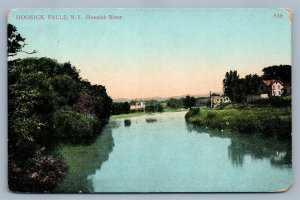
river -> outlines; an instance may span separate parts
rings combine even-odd
[[[63,181],[58,187],[57,192],[255,192],[278,191],[289,187],[292,181],[291,154],[290,145],[273,139],[263,139],[259,137],[234,134],[227,131],[222,131],[199,128],[186,123],[184,118],[185,112],[174,112],[135,117],[130,118],[130,122],[124,123],[124,119],[115,120],[110,122],[93,144],[86,146],[62,146],[59,151],[69,166],[69,172]]]

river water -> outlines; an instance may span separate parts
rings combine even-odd
[[[156,114],[149,116],[134,117],[130,118],[130,122],[124,123],[124,118],[110,122],[92,145],[77,147],[65,146],[59,150],[71,169],[64,180],[58,187],[57,192],[244,192],[277,191],[290,187],[292,179],[291,158],[291,150],[289,144],[272,139],[264,139],[252,136],[233,134],[227,131],[222,131],[199,128],[186,123],[184,118],[185,112]]]

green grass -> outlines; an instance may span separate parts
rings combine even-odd
[[[188,122],[202,127],[215,128],[221,130],[227,129],[243,134],[260,134],[264,136],[274,136],[280,138],[290,138],[291,132],[291,107],[279,108],[256,108],[251,105],[247,106],[241,106],[229,105],[221,109],[201,109],[199,113],[195,115],[187,115],[186,120]]]

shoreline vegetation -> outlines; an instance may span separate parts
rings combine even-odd
[[[291,107],[262,107],[252,104],[231,104],[223,106],[217,109],[197,108],[191,108],[185,117],[187,122],[200,127],[206,128],[216,129],[220,131],[230,130],[238,134],[243,134],[258,135],[264,137],[273,137],[279,140],[291,140],[291,129],[292,125],[291,118]]]
[[[112,99],[107,95],[105,86],[99,85],[93,85],[88,81],[81,78],[77,69],[69,63],[59,63],[55,60],[50,58],[25,58],[23,59],[16,59],[8,62],[8,174],[8,181],[9,189],[14,192],[50,192],[54,190],[59,182],[64,178],[68,170],[68,166],[60,156],[55,154],[55,150],[60,144],[81,145],[91,144],[101,132],[104,126],[108,123],[111,111]]]

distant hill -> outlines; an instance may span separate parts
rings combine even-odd
[[[179,96],[163,97],[159,97],[159,96],[147,98],[134,98],[130,99],[124,98],[117,98],[112,100],[115,102],[130,102],[131,100],[135,100],[135,99],[144,101],[151,100],[163,101],[167,100],[171,98],[179,99],[184,97],[188,95],[188,94]],[[203,97],[209,97],[209,94],[200,94],[196,95],[189,95],[194,97],[196,98]],[[218,94],[220,93],[216,92],[214,92]]]

